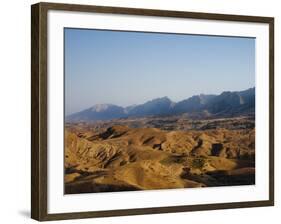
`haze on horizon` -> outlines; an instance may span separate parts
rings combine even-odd
[[[241,91],[255,86],[255,39],[251,38],[208,36],[196,35],[162,34],[137,32],[109,31],[65,28],[65,115],[77,112],[97,104],[109,103],[121,106],[126,106],[143,103],[150,100],[166,96],[176,102],[200,94],[219,94],[224,91]]]

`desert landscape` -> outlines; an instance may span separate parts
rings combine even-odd
[[[221,186],[248,185],[255,184],[255,87],[246,90],[233,92],[227,91],[217,95],[196,95],[176,103],[171,101],[168,97],[154,99],[143,104],[124,107],[108,104],[99,104],[80,112],[65,116],[65,194],[126,191],[184,188],[216,187]]]
[[[179,33],[165,33],[132,31],[65,28],[64,33],[64,194],[71,194],[134,191],[186,188],[221,187],[255,184],[255,38],[249,37],[202,35]]]

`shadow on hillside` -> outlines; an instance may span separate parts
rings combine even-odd
[[[109,192],[132,191],[141,190],[133,186],[125,185],[119,185],[105,184],[101,184],[95,183],[92,181],[85,181],[87,182],[69,183],[65,184],[65,194],[69,194],[88,193]]]

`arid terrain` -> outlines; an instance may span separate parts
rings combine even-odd
[[[86,122],[70,122],[65,125],[65,194],[101,192],[181,188],[244,185],[255,184],[255,129],[254,116],[236,116],[221,118],[212,117],[208,118],[192,119],[183,115],[173,116],[151,116],[131,118],[123,118],[104,121]]]

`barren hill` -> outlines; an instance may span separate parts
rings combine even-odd
[[[72,193],[95,192],[158,189],[199,187],[250,184],[254,184],[255,138],[255,129],[237,130],[215,129],[204,131],[166,131],[155,128],[131,128],[121,125],[109,127],[106,131],[100,132],[86,131],[68,128],[65,134],[65,193]]]

